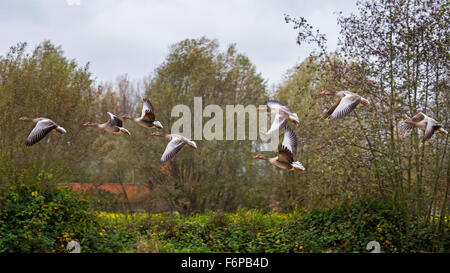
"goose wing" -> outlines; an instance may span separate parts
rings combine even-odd
[[[183,148],[186,143],[184,140],[178,137],[172,137],[172,138],[166,147],[166,148],[160,160],[162,161],[160,162],[166,162],[170,160],[175,157],[176,154]]]
[[[144,99],[144,101],[141,115],[142,119],[153,122],[155,119],[154,108],[150,101],[148,99]]]
[[[279,113],[275,114],[274,120],[271,126],[271,127],[267,133],[268,135],[272,134],[277,131],[279,131],[286,126],[287,122],[288,122],[288,118],[286,115],[282,115],[282,114],[278,112]]]
[[[26,146],[30,146],[38,142],[46,136],[49,132],[58,127],[58,125],[51,120],[49,119],[43,119],[39,121],[38,121],[33,129],[30,133],[26,141]]]
[[[289,107],[288,107],[282,103],[276,100],[268,100],[267,102],[266,100],[266,105],[272,110],[279,110],[288,113],[290,113],[290,111]]]
[[[335,120],[340,119],[346,116],[353,110],[354,110],[361,100],[361,96],[354,94],[346,94],[340,101],[338,105],[336,106],[334,110],[330,116],[330,119]]]
[[[423,120],[424,118],[425,120],[425,115],[423,113],[419,113],[417,114],[414,116],[413,116],[411,120],[415,122],[419,122]]]
[[[118,117],[113,114],[109,112],[107,112],[110,117],[109,124],[112,126],[122,127],[123,125],[123,124],[122,120],[118,118]]]
[[[416,127],[412,124],[408,124],[408,123],[401,122],[400,127],[403,131],[407,131],[412,129]]]
[[[425,129],[424,137],[423,141],[425,141],[432,137],[433,133],[434,135],[435,130],[436,130],[443,126],[435,120],[429,117],[428,116],[426,131]]]
[[[295,134],[291,129],[287,129],[285,133],[284,132],[284,137],[283,141],[278,147],[278,160],[283,162],[292,163],[296,154],[297,146],[297,138]]]
[[[334,111],[339,104],[340,104],[341,100],[341,98],[339,98],[332,107],[328,109],[325,113],[324,118],[328,118]]]
[[[411,122],[412,121],[416,123],[417,123],[425,119],[425,115],[423,113],[419,113],[417,114],[411,118]],[[404,130],[405,131],[410,130],[414,128],[416,128],[417,127],[413,124],[406,123],[402,122],[400,126],[400,128]]]

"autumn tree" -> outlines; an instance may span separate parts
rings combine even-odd
[[[361,194],[372,188],[371,194],[381,197],[409,203],[415,213],[425,216],[432,214],[445,215],[448,208],[449,167],[448,146],[448,136],[436,135],[425,143],[421,141],[423,134],[416,131],[405,135],[399,128],[401,121],[420,112],[425,113],[439,121],[446,127],[448,123],[448,107],[443,106],[449,104],[448,69],[449,58],[448,53],[448,4],[444,1],[409,1],[405,0],[391,1],[358,1],[359,12],[346,17],[341,14],[337,20],[341,28],[340,35],[341,46],[332,58],[321,50],[316,59],[323,69],[323,73],[332,77],[319,77],[323,89],[350,90],[368,98],[371,104],[367,109],[359,107],[346,119],[338,123],[345,131],[338,130],[335,124],[329,123],[331,131],[325,129],[322,138],[333,140],[327,148],[333,152],[333,158],[348,157],[348,166],[344,168],[344,173],[338,172],[343,161],[336,160],[333,172],[336,181],[348,176],[350,184],[360,183],[364,187],[356,192]],[[322,49],[323,36],[310,31],[312,27],[303,19],[293,20],[287,16],[287,23],[293,23],[300,32],[297,42],[315,42]],[[280,88],[280,95],[287,92]],[[315,84],[310,90],[317,89]]]
[[[61,48],[53,45],[49,41],[45,41],[36,47],[31,53],[27,53],[25,42],[13,46],[5,56],[0,57],[0,179],[8,179],[19,176],[27,175],[36,176],[44,170],[65,180],[70,180],[85,173],[83,169],[83,162],[90,159],[89,150],[94,138],[84,135],[81,124],[94,116],[94,91],[92,87],[92,78],[88,65],[82,66],[64,56]],[[47,117],[52,119],[67,130],[67,134],[62,135],[54,133],[50,133],[37,144],[30,147],[25,146],[25,142],[34,125],[17,120],[22,116],[33,117]]]

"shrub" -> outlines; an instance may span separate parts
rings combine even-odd
[[[449,227],[447,221],[442,231],[438,232],[435,226],[429,222],[415,216],[409,215],[406,207],[401,204],[394,205],[391,201],[364,200],[360,199],[346,202],[337,207],[315,210],[307,214],[298,222],[292,222],[288,229],[291,234],[298,233],[298,239],[303,245],[304,249],[310,252],[320,252],[324,251],[333,252],[366,252],[366,246],[369,241],[379,241],[383,252],[417,252],[421,251],[432,252],[440,252],[450,250],[444,245],[448,238]]]
[[[43,187],[39,187],[34,184],[28,184],[23,183],[15,185],[10,185],[4,194],[4,198],[0,207],[0,252],[65,252],[65,246],[71,239],[81,241],[85,235],[91,230],[95,230],[97,223],[95,212],[90,209],[88,200],[66,189],[61,189],[50,184]]]
[[[449,224],[447,219],[442,225],[440,231],[432,222],[409,215],[405,207],[388,201],[366,200],[353,200],[332,208],[286,214],[274,212],[266,213],[260,210],[251,210],[241,209],[234,213],[214,212],[184,216],[167,213],[155,214],[138,213],[134,214],[104,213],[96,213],[91,210],[87,199],[68,190],[48,185],[40,188],[32,185],[21,184],[8,189],[0,208],[0,252],[64,252],[66,243],[73,239],[80,241],[82,252],[259,252],[368,252],[365,248],[368,242],[375,240],[380,243],[382,252],[450,252]]]
[[[153,215],[142,221],[140,228],[139,251],[150,250],[164,252],[315,252],[368,252],[365,245],[374,240],[380,243],[383,252],[449,252],[449,227],[448,222],[444,223],[442,230],[438,232],[435,226],[429,222],[409,215],[404,207],[399,205],[394,206],[390,201],[364,200],[353,200],[328,209],[319,209],[303,214],[296,212],[290,214],[266,213],[256,210],[239,210],[235,213],[210,212],[202,215],[193,215],[185,217],[166,214]],[[146,234],[149,241],[148,245],[143,242]]]

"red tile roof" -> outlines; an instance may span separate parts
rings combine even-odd
[[[111,193],[117,195],[123,195],[123,188],[124,188],[128,197],[129,201],[138,201],[147,197],[150,192],[148,188],[142,185],[138,184],[132,184],[124,183],[122,189],[122,185],[118,183],[106,183],[97,185],[92,183],[66,183],[65,186],[72,188],[72,190],[79,193],[83,192],[84,193],[91,192],[99,190],[103,190]]]

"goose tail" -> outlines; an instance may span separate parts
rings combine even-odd
[[[120,127],[120,131],[125,134],[130,136],[131,134],[128,130],[122,127]]]
[[[304,172],[306,170],[304,166],[298,161],[296,161],[292,163],[292,166],[295,171]]]

